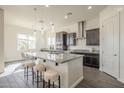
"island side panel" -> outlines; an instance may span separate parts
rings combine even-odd
[[[78,58],[73,60],[70,61],[72,62],[68,62],[68,87],[73,88],[71,87],[76,87],[83,79],[83,64],[82,66],[83,62],[83,57]]]

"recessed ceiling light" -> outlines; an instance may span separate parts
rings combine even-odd
[[[92,6],[88,6],[88,10],[92,9]]]
[[[45,5],[45,7],[49,7],[49,5]]]
[[[69,12],[63,16],[65,17],[63,18],[67,19],[71,16],[73,15],[71,14],[73,13]]]
[[[66,15],[63,17],[66,19],[69,17]]]

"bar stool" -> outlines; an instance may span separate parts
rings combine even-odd
[[[48,88],[52,87],[51,86],[51,82],[54,89],[55,86],[55,82],[58,81],[58,86],[60,89],[61,85],[60,87],[61,82],[60,81],[60,75],[59,74],[56,70],[50,69],[48,70],[44,73],[43,87],[45,87],[45,82],[49,83],[48,84]]]
[[[35,66],[35,62],[30,61],[28,62],[27,62],[23,64],[24,68],[24,77],[27,76],[27,82],[28,80],[28,76],[33,74],[29,74],[29,70],[30,68],[32,73],[33,71],[33,66]]]
[[[39,86],[39,82],[42,81],[43,75],[43,73],[46,69],[45,65],[44,65],[40,63],[36,64],[33,68],[33,73],[32,82],[34,85],[34,78],[35,80],[34,75],[36,76],[37,85],[37,89]]]

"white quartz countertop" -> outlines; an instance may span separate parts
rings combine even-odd
[[[83,57],[83,55],[79,55],[66,53],[61,53],[47,52],[25,52],[25,54],[31,57],[39,58],[42,59],[47,60],[52,62],[61,63],[65,63],[78,58]]]

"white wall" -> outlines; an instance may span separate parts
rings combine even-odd
[[[21,54],[20,56],[21,51],[17,51],[17,34],[23,34],[34,35],[33,32],[33,30],[21,27],[15,25],[5,24],[5,36],[4,34],[5,38],[4,36],[5,42],[4,44],[5,48],[4,54],[5,52],[4,56],[5,58],[5,62],[8,61],[18,60],[21,59]],[[42,40],[42,36],[40,36],[40,33],[37,33],[36,37],[37,35],[36,41],[37,39],[36,48],[36,49],[40,49],[42,45],[41,46]]]
[[[94,49],[99,50],[99,46],[87,46],[86,43],[86,39],[81,39],[77,40],[77,45],[75,46],[71,46],[70,49],[86,49],[91,50],[92,48],[96,48]],[[99,28],[100,24],[99,19],[99,14],[97,17],[91,20],[86,21],[84,28],[85,31],[90,29]],[[78,23],[77,23],[67,26],[59,28],[58,32],[59,31],[65,31],[69,33],[74,32],[76,32],[78,35]],[[86,33],[84,33],[85,35],[86,37]]]
[[[119,80],[124,83],[124,42],[123,44],[124,40],[124,5],[122,10],[120,10],[120,76]],[[120,9],[121,9],[121,8],[120,7]]]
[[[4,71],[4,12],[1,8],[0,11],[0,73]]]

